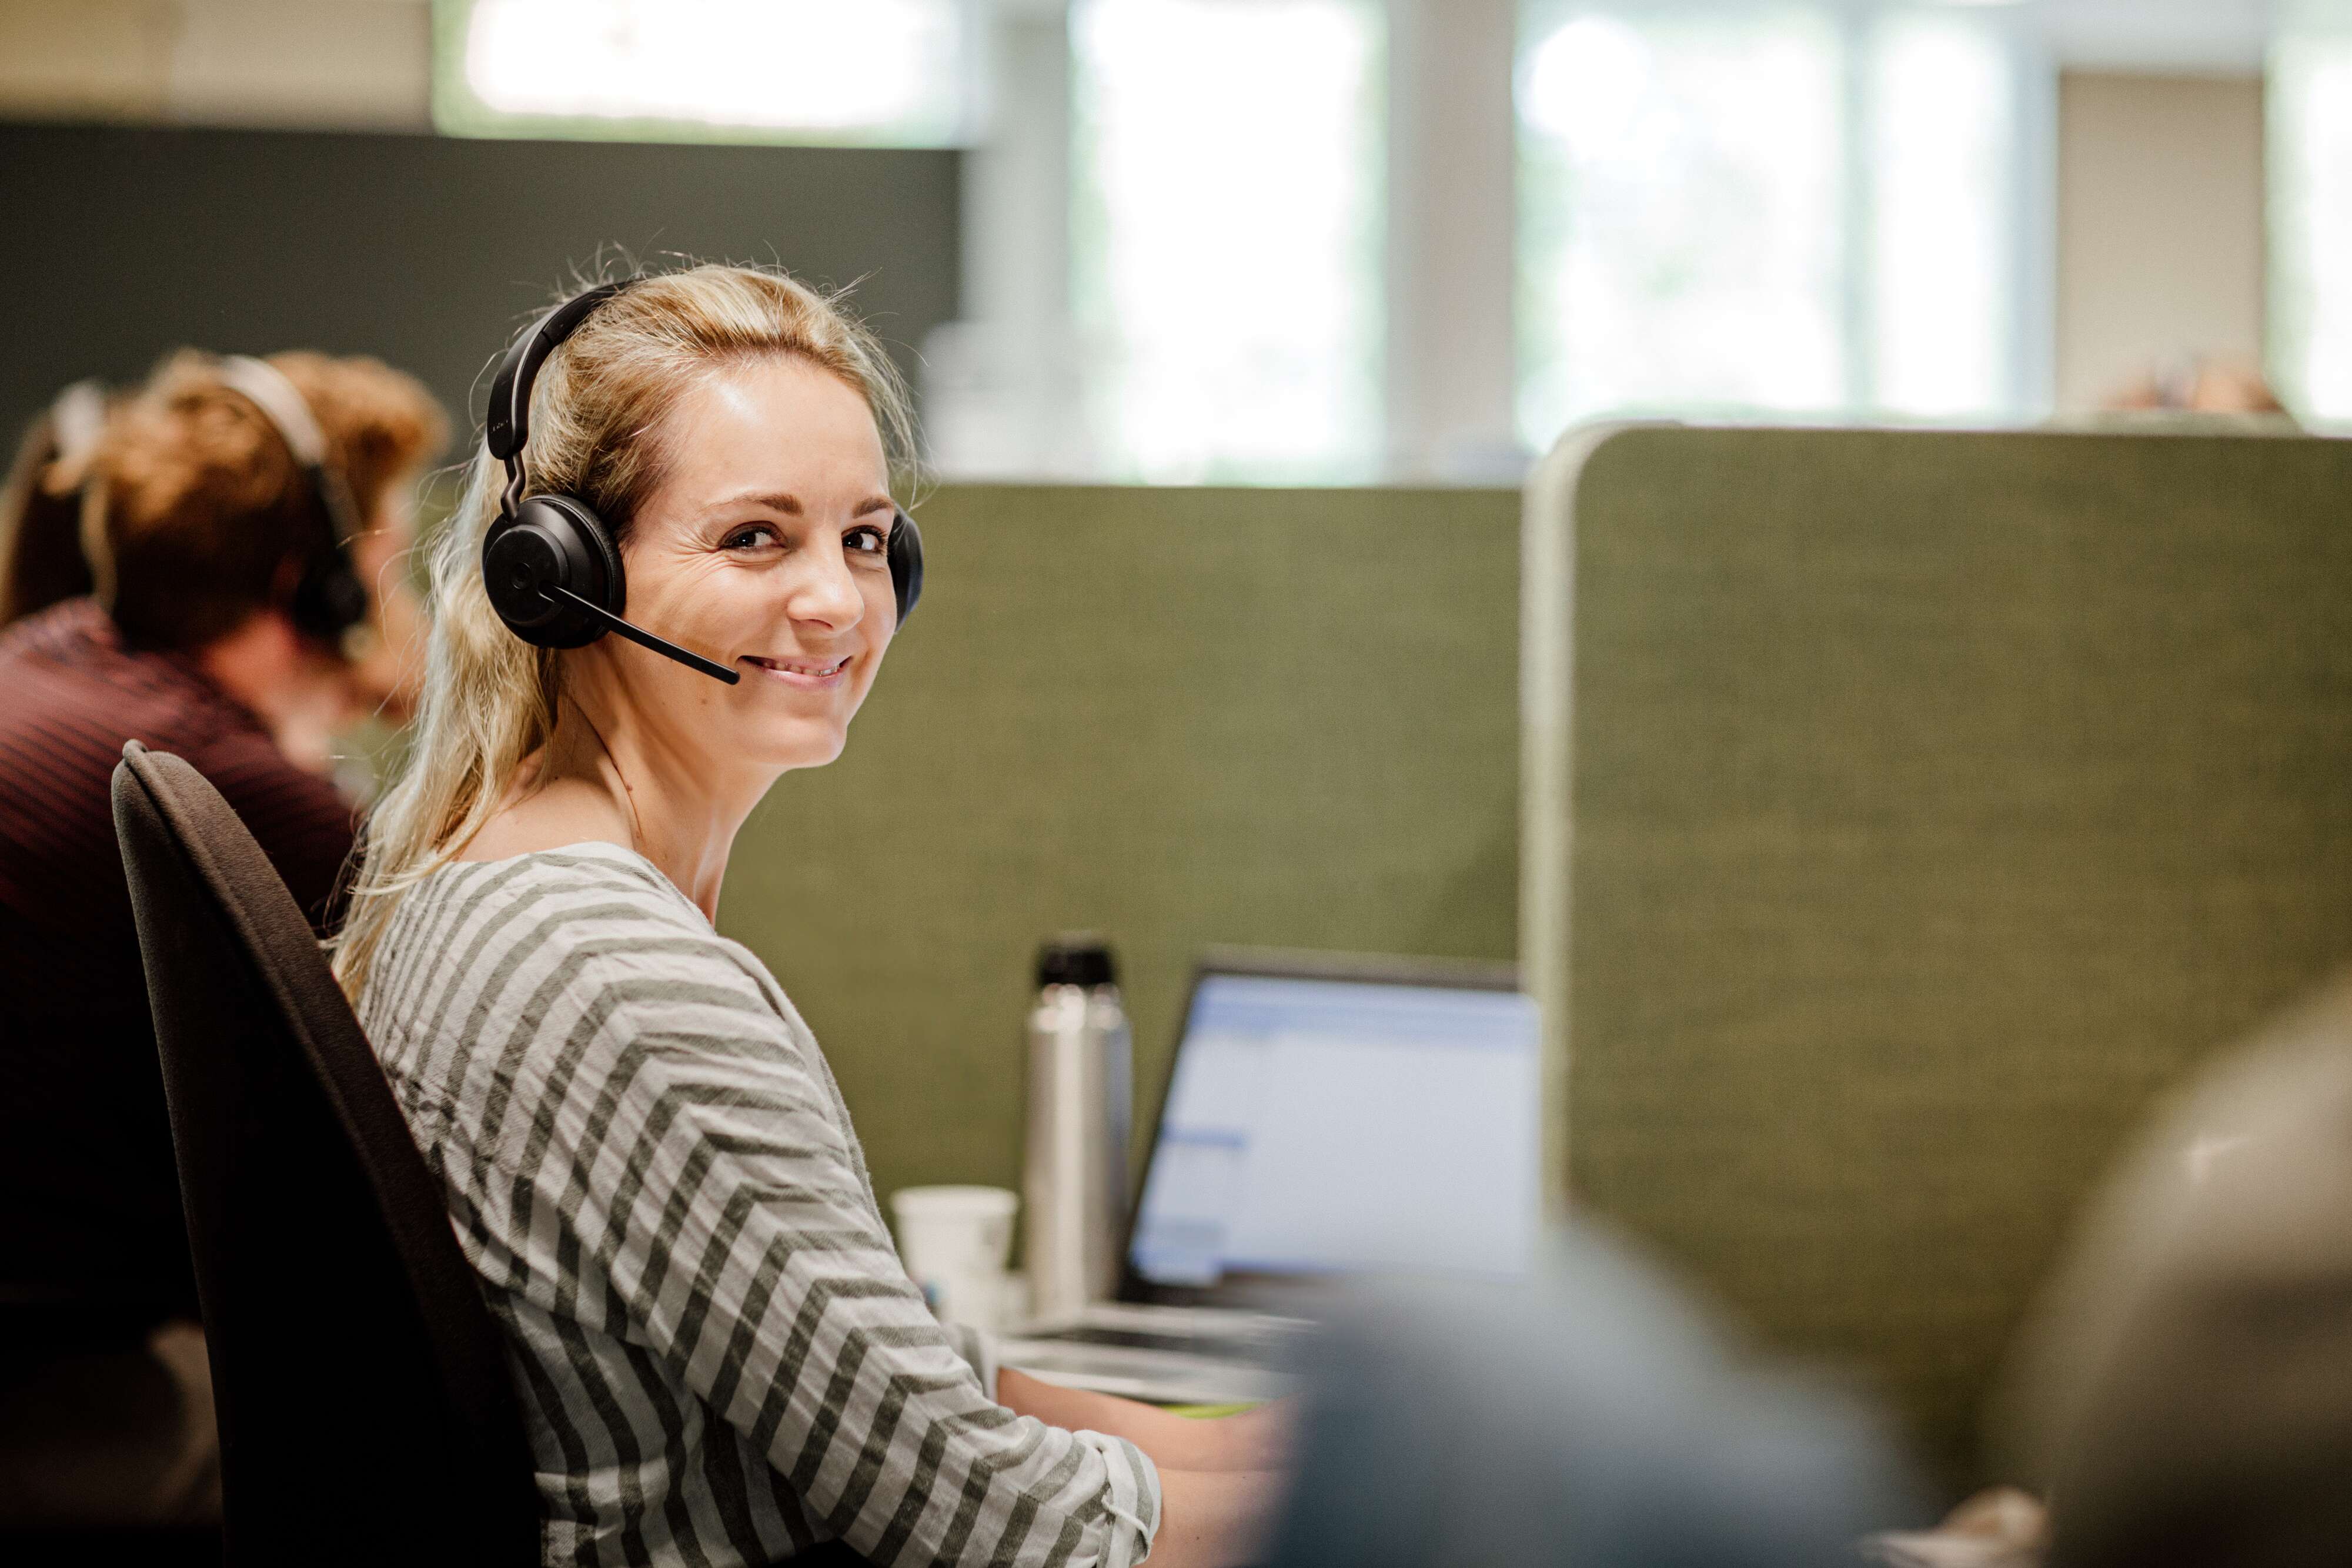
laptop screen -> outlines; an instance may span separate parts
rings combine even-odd
[[[1132,1231],[1129,1264],[1140,1281],[1157,1287],[1213,1287],[1228,1274],[1309,1275],[1401,1269],[1507,1277],[1525,1270],[1538,1226],[1539,1029],[1535,1003],[1512,990],[1209,972],[1196,985]]]

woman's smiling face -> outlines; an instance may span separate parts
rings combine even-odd
[[[896,605],[887,547],[895,515],[883,443],[866,402],[847,382],[800,357],[773,353],[728,366],[697,385],[668,412],[657,434],[665,469],[636,513],[623,548],[628,618],[740,672],[731,687],[610,636],[590,646],[579,673],[604,686],[658,747],[683,766],[794,768],[824,765],[838,755],[895,629]]]

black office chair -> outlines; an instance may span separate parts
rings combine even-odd
[[[253,839],[219,794],[184,760],[132,744],[113,776],[113,808],[142,946],[214,1378],[222,1445],[226,1550],[230,1568],[388,1563],[519,1568],[540,1560],[534,1469],[498,1329],[452,1231],[442,1191],[418,1154],[382,1072],[300,911]]]
[[[150,1361],[135,1374],[122,1367],[120,1351],[178,1305],[177,1301],[127,1302],[118,1291],[83,1292],[68,1289],[0,1283],[0,1383],[89,1345],[101,1346],[103,1358],[118,1364],[104,1381],[119,1400],[106,1423],[115,1437],[128,1436],[125,1425],[139,1408],[159,1416],[179,1392],[160,1362]],[[79,1568],[219,1568],[222,1559],[221,1531],[216,1524],[131,1524],[87,1521],[78,1524],[0,1524],[0,1564],[58,1564]],[[68,1380],[76,1387],[88,1389],[91,1381],[86,1374]],[[21,1423],[19,1436],[35,1436],[39,1428]],[[42,1399],[44,1408],[57,1409],[51,1399]]]

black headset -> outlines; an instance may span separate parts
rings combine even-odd
[[[555,492],[525,497],[524,458],[531,392],[545,360],[604,303],[638,280],[631,277],[593,287],[551,309],[507,350],[493,379],[485,424],[485,444],[491,456],[506,464],[508,480],[499,517],[486,532],[481,564],[488,598],[501,622],[520,639],[538,647],[581,648],[610,631],[727,684],[738,683],[740,673],[659,638],[624,619],[627,593],[621,555],[609,527],[582,499]],[[922,540],[912,517],[897,509],[886,547],[900,627],[916,608],[923,585]]]
[[[352,655],[351,634],[367,622],[371,598],[351,558],[350,544],[361,530],[357,507],[342,472],[333,464],[328,442],[306,397],[285,373],[264,360],[241,355],[225,357],[216,367],[222,382],[255,406],[288,446],[327,527],[324,538],[307,553],[286,611],[297,630]]]

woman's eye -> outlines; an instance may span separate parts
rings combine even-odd
[[[775,538],[774,530],[765,526],[748,526],[730,533],[725,541],[725,549],[739,549],[756,548],[766,542],[772,542]]]
[[[845,537],[845,544],[851,549],[865,553],[881,553],[887,550],[887,538],[886,531],[868,524],[854,529]]]

